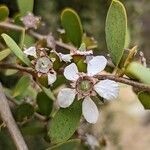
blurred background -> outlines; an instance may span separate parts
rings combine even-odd
[[[101,110],[100,121],[95,125],[90,127],[89,133],[97,137],[102,149],[115,150],[150,150],[150,112],[143,109],[143,107],[138,100],[136,96],[132,91],[131,87],[126,86],[121,84],[120,96],[119,99],[115,101],[102,106],[100,109]],[[98,53],[105,52],[106,54],[107,50],[105,39],[105,22],[107,11],[112,0],[47,0],[35,0],[34,12],[36,16],[41,16],[43,21],[45,24],[39,32],[46,34],[52,32],[57,38],[57,29],[61,28],[60,21],[60,14],[64,7],[70,7],[76,10],[81,18],[84,29],[88,35],[93,36],[98,42]],[[130,44],[129,48],[137,45],[139,50],[144,52],[149,67],[150,63],[150,4],[150,0],[121,0],[126,8],[128,19],[128,24],[130,35]],[[18,12],[18,8],[15,0],[0,0],[0,4],[4,4],[8,6],[10,10],[10,17],[14,16]],[[9,144],[3,140],[7,133],[0,133],[0,150],[7,150],[14,149],[13,145],[10,147],[7,145],[12,145],[10,138],[9,138]],[[35,150],[36,140],[38,141],[38,137],[34,138],[34,143],[30,141],[27,136],[26,140],[30,145],[30,149]],[[44,146],[38,146],[39,149],[44,149]],[[42,142],[37,145],[43,144]]]

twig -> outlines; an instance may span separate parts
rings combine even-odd
[[[77,49],[76,48],[72,46],[61,42],[56,40],[55,43],[57,46],[67,49],[71,51],[76,51]],[[39,40],[46,39],[47,37],[47,35],[43,35],[39,34],[38,33],[31,30],[30,30],[27,32],[35,38]]]
[[[137,82],[123,77],[118,77],[114,75],[98,75],[94,76],[101,80],[108,79],[118,82],[127,84],[137,88],[141,90],[150,92],[150,85]],[[14,69],[19,70],[23,72],[26,72],[32,75],[35,75],[35,73],[33,69],[31,68],[27,68],[19,65],[15,65],[11,64],[0,63],[1,70],[2,69]]]
[[[14,142],[18,150],[28,150],[28,148],[24,140],[22,135],[21,134],[20,130],[19,130],[13,117],[10,109],[8,104],[6,96],[4,94],[1,83],[0,84],[0,114],[3,121],[6,125]]]
[[[119,77],[112,75],[96,75],[95,78],[96,76],[99,80],[103,80],[107,79],[122,83],[129,85],[130,85],[137,88],[141,90],[150,92],[150,85],[137,82],[123,77]]]
[[[31,68],[24,67],[19,65],[10,64],[4,63],[0,63],[0,68],[3,69],[12,69],[19,70],[19,71],[28,73],[34,76],[35,75],[35,71]]]
[[[23,31],[25,29],[21,26],[10,23],[6,22],[0,22],[0,27],[5,29],[9,29],[17,31]]]

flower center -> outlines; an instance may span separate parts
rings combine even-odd
[[[85,77],[80,77],[77,82],[76,85],[76,89],[78,92],[80,94],[84,96],[85,96],[89,95],[93,88],[93,82],[91,78],[87,76],[83,76]]]
[[[49,71],[52,67],[52,63],[49,58],[45,57],[42,57],[38,59],[37,60],[35,67],[36,71],[43,73],[48,73]]]

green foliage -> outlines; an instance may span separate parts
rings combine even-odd
[[[75,100],[75,101],[70,107],[63,109],[65,108],[60,108],[60,109],[56,114],[52,120],[50,121],[50,125],[49,129],[48,134],[52,143],[58,143],[67,141],[73,134],[78,126],[82,112],[81,107],[82,101],[79,101]]]
[[[77,148],[79,145],[81,141],[78,139],[72,139],[68,141],[57,145],[55,146],[53,146],[45,150],[77,150]]]
[[[0,6],[0,22],[3,21],[4,21],[8,18],[9,14],[9,10],[7,6]]]
[[[83,31],[80,19],[77,13],[73,10],[69,8],[67,8],[63,10],[61,14],[61,21],[62,25],[65,30],[69,40],[78,48],[79,48],[82,42],[82,39]]]
[[[55,100],[55,97],[53,93],[50,89],[43,87],[45,86],[40,85],[40,86],[43,91],[50,99]]]
[[[138,95],[138,97],[140,101],[145,109],[150,109],[150,93],[148,92],[146,92],[142,91],[144,92],[139,92]]]
[[[37,97],[36,101],[37,99],[38,111],[39,113],[43,115],[49,116],[52,110],[53,106],[53,100],[52,100],[43,92],[39,92],[41,93],[38,93]]]
[[[11,37],[6,34],[3,33],[1,36],[2,36],[7,45],[14,54],[23,62],[28,66],[32,65],[31,64],[30,60],[28,59],[19,47],[16,43]]]
[[[32,12],[33,10],[34,4],[34,0],[17,0],[18,5],[21,15],[26,15],[27,12]]]
[[[5,49],[1,51],[0,52],[0,61],[1,61],[7,57],[11,52],[10,49]]]
[[[21,127],[21,131],[23,135],[30,135],[35,136],[39,134],[42,134],[46,131],[44,126],[43,122],[36,120],[32,120],[32,121],[27,123]]]
[[[24,103],[20,105],[16,108],[15,112],[15,116],[16,120],[20,122],[24,120],[24,119],[28,119],[29,118],[33,115],[34,111],[34,109],[32,105],[28,103]]]
[[[113,0],[108,11],[106,21],[106,25],[105,29],[106,35],[106,41],[108,49],[110,53],[110,55],[114,64],[117,66],[119,63],[123,54],[124,49],[125,47],[127,34],[126,36],[127,28],[127,20],[126,11],[122,3],[117,0]]]
[[[150,69],[145,67],[139,63],[135,62],[130,63],[126,68],[125,73],[125,74],[130,77],[134,79],[136,79],[144,83],[149,84],[150,84]]]
[[[13,91],[13,97],[16,97],[24,94],[24,93],[27,89],[30,84],[31,80],[29,76],[22,76],[15,87]]]

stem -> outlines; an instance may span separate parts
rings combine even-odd
[[[0,27],[5,29],[9,29],[17,31],[23,31],[25,29],[21,26],[10,23],[6,22],[0,22]]]
[[[96,75],[95,78],[96,76],[99,80],[103,80],[107,79],[122,83],[129,85],[130,85],[137,88],[141,90],[150,92],[150,85],[137,82],[123,77],[119,77],[112,75]]]
[[[3,121],[6,125],[14,142],[18,150],[28,150],[28,148],[18,127],[16,124],[16,123],[13,117],[10,109],[8,104],[6,96],[4,94],[1,83],[0,84],[0,114]]]
[[[24,67],[19,65],[10,64],[4,63],[0,63],[0,68],[3,69],[12,69],[19,70],[19,71],[28,73],[34,76],[35,75],[35,71],[31,68]]]
[[[55,42],[57,46],[67,49],[71,51],[75,51],[78,50],[74,47],[69,45],[56,40]],[[27,32],[35,38],[39,40],[46,39],[47,37],[47,35],[42,35],[35,32],[31,30],[29,32]]]

